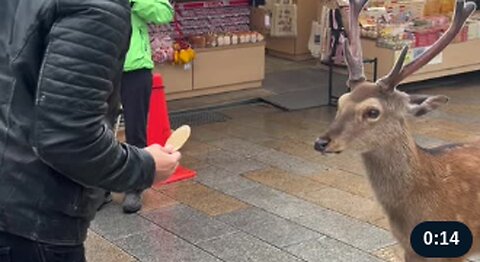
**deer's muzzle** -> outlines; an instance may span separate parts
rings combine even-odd
[[[331,140],[329,139],[321,138],[317,138],[317,139],[314,144],[314,148],[315,150],[320,152],[325,153],[328,146]]]

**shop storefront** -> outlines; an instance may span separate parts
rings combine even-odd
[[[406,63],[416,58],[440,38],[449,25],[453,13],[455,0],[370,0],[366,9],[361,14],[360,23],[362,27],[362,42],[364,57],[370,59],[377,58],[378,63],[377,72],[379,76],[386,75],[392,67],[403,46],[408,46],[409,50]],[[480,45],[480,15],[477,11],[467,22],[463,29],[449,46],[426,66],[404,81],[404,83],[413,82],[473,71],[480,70],[480,54],[477,50]],[[332,28],[325,26],[327,31],[323,36],[324,43],[321,56],[327,59],[332,52],[329,42],[332,34],[327,32]],[[338,10],[345,22],[348,12],[348,3],[338,3]],[[325,25],[329,24],[329,16],[330,8],[322,7],[323,13],[320,17],[320,22]],[[367,77],[373,79],[373,67],[365,67]],[[343,63],[343,58],[333,60]]]
[[[265,59],[265,43],[263,35],[250,29],[250,0],[208,0],[206,1],[177,1],[175,5],[176,18],[171,24],[162,26],[151,26],[151,34],[154,59],[157,65],[155,70],[163,75],[167,94],[169,99],[183,98],[260,87],[264,77]]]
[[[265,54],[296,61],[314,59],[343,66],[343,45],[348,12],[348,3],[340,0],[334,1],[309,0],[265,1],[232,0],[180,0],[175,3],[176,18],[170,25],[150,26],[154,59],[157,65],[155,70],[163,75],[169,100],[261,87],[265,76]],[[449,25],[454,7],[454,0],[371,0],[361,16],[361,20],[364,54],[365,59],[376,59],[377,63],[376,68],[378,76],[386,75],[392,66],[401,49],[405,44],[410,47],[408,59],[413,59],[419,55],[439,38]],[[413,82],[455,74],[480,70],[480,54],[477,50],[480,45],[480,13],[476,13],[468,22],[454,42],[424,68],[409,78],[404,82]],[[365,66],[368,79],[374,79],[374,66]]]

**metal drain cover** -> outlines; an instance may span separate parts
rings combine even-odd
[[[224,122],[232,118],[226,115],[219,112],[213,111],[202,111],[198,112],[191,112],[177,113],[170,115],[170,124],[172,129],[176,129],[183,125],[198,126],[208,124],[220,122]]]

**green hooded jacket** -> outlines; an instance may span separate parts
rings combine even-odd
[[[132,29],[129,49],[125,58],[124,71],[125,72],[141,69],[153,69],[154,65],[152,58],[149,33],[148,32],[148,23],[159,24],[165,24],[172,21],[174,14],[174,10],[168,0],[129,0],[132,6],[131,11],[131,19]]]

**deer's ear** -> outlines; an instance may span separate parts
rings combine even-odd
[[[409,112],[416,117],[424,115],[436,109],[442,105],[447,103],[450,99],[446,96],[440,95],[436,96],[425,96],[413,97],[411,98],[411,102],[409,106]]]
[[[417,105],[419,105],[432,96],[428,95],[418,94],[409,94],[408,97],[409,95],[410,104]]]

